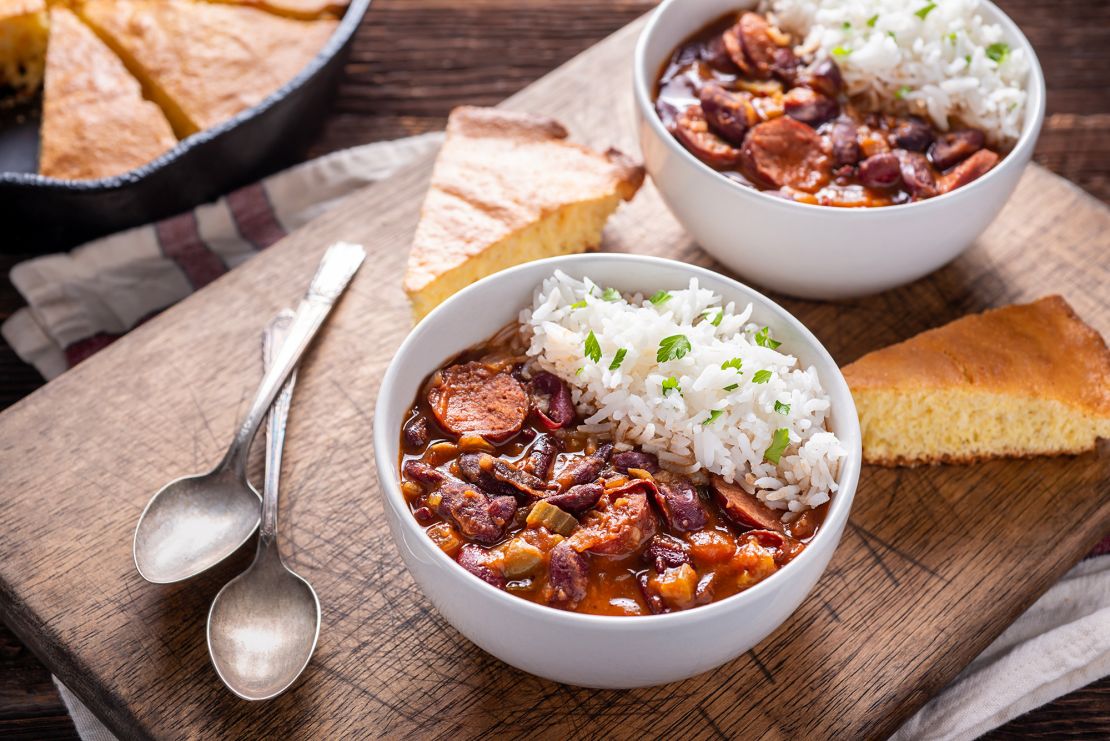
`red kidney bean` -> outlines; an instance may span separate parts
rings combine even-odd
[[[586,556],[572,548],[566,540],[553,547],[549,557],[547,583],[543,592],[544,600],[548,605],[564,609],[573,609],[587,595],[588,561]]]
[[[461,548],[456,559],[459,564],[467,571],[495,587],[503,590],[507,582],[504,575],[490,565],[490,556],[484,549],[472,544],[464,544]]]
[[[894,187],[901,181],[901,166],[897,156],[892,153],[886,152],[870,156],[859,165],[859,179],[864,186],[877,189]]]
[[[700,89],[699,98],[705,119],[711,129],[728,142],[738,146],[743,143],[744,136],[750,126],[758,120],[758,116],[746,97],[727,91],[718,82],[710,81]]]
[[[708,521],[708,515],[696,489],[689,480],[684,477],[664,471],[655,474],[655,488],[654,499],[668,524],[672,530],[682,532],[698,530],[704,527]]]
[[[933,140],[933,132],[930,126],[923,120],[917,117],[911,117],[901,120],[897,123],[890,135],[891,146],[914,152],[924,152]]]
[[[785,114],[796,120],[815,128],[836,116],[840,110],[836,101],[822,94],[805,87],[797,87],[790,90],[784,97],[783,102]]]
[[[562,442],[557,438],[545,435],[537,440],[530,449],[524,463],[524,470],[536,477],[546,481],[550,478],[555,458],[562,448]]]
[[[555,481],[561,490],[566,490],[573,486],[588,483],[594,481],[605,467],[612,450],[612,444],[606,443],[598,448],[594,454],[575,458],[566,463],[555,475]]]
[[[548,372],[539,372],[530,381],[530,394],[532,407],[536,412],[545,428],[552,430],[567,427],[575,421],[576,413],[569,388],[560,378]]]
[[[606,490],[600,482],[591,482],[570,487],[567,491],[545,497],[546,501],[572,514],[579,514],[595,506]]]
[[[634,468],[654,473],[659,470],[658,458],[653,454],[644,452],[637,450],[629,450],[615,453],[611,457],[611,462],[614,467],[627,473],[628,469]]]
[[[426,419],[422,416],[418,416],[406,423],[403,429],[403,436],[406,446],[411,450],[418,450],[426,446],[430,438]]]
[[[857,126],[850,118],[839,118],[832,127],[830,134],[834,162],[836,166],[855,165],[861,157],[861,150],[857,136]]]
[[[740,160],[741,152],[711,130],[700,105],[691,105],[673,121],[672,132],[686,148],[702,161],[714,168],[723,169],[735,166]]]
[[[838,97],[842,91],[844,85],[842,75],[838,65],[832,59],[824,58],[816,62],[809,67],[801,71],[798,76],[798,84],[811,88],[817,92],[834,99]]]
[[[929,158],[937,169],[946,170],[983,148],[985,141],[985,136],[982,131],[975,129],[962,129],[940,135],[933,143],[929,150]]]
[[[493,501],[476,486],[452,479],[447,479],[437,490],[441,497],[440,503],[437,509],[440,515],[453,521],[464,536],[473,541],[488,545],[495,543],[502,537],[505,524],[511,520],[512,513],[507,520],[504,516],[510,497],[498,497]],[[512,505],[515,513],[515,499]]]
[[[663,573],[667,568],[678,567],[682,565],[691,563],[691,559],[688,546],[682,541],[672,536],[658,533],[649,543],[644,552],[643,559],[654,567],[657,573]]]
[[[901,175],[904,186],[915,198],[928,198],[937,194],[936,178],[935,173],[926,156],[918,152],[910,152],[898,149],[895,153],[899,158]]]

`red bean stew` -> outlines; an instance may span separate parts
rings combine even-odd
[[[725,15],[680,44],[662,70],[656,86],[656,110],[667,129],[697,158],[733,181],[804,203],[844,207],[883,206],[912,202],[943,194],[977,179],[997,164],[1000,155],[985,146],[984,132],[968,127],[940,133],[922,118],[865,111],[846,96],[840,69],[832,58],[801,59],[794,54],[792,39],[756,12]]]
[[[828,505],[786,519],[740,487],[717,477],[693,478],[662,470],[656,455],[577,432],[580,421],[567,384],[555,375],[532,368],[516,324],[451,361],[427,378],[401,430],[401,488],[415,518],[433,541],[467,571],[495,587],[537,603],[572,611],[602,615],[643,615],[688,609],[733,595],[769,577],[799,554],[822,522]]]

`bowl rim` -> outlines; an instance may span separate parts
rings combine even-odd
[[[157,157],[125,172],[96,179],[72,180],[45,176],[37,172],[0,171],[0,186],[21,186],[43,190],[90,191],[110,191],[140,182],[194,150],[220,137],[251,119],[258,117],[304,86],[345,47],[354,35],[373,0],[350,0],[349,5],[326,42],[310,60],[291,78],[256,104],[215,125],[178,140],[174,146]]]
[[[985,12],[987,21],[1000,24],[1005,34],[1018,44],[1028,57],[1030,64],[1026,88],[1027,100],[1034,98],[1035,108],[1027,111],[1021,134],[1013,146],[989,172],[970,183],[938,196],[914,202],[877,207],[839,207],[801,202],[772,195],[759,189],[741,184],[725,177],[690,153],[664,126],[654,107],[650,89],[654,88],[655,78],[664,60],[649,66],[647,58],[647,44],[662,25],[663,16],[674,6],[687,0],[664,0],[652,12],[636,43],[633,59],[633,95],[644,126],[648,126],[680,159],[703,175],[710,175],[713,182],[723,183],[732,191],[788,210],[800,208],[812,213],[814,209],[827,213],[848,214],[830,218],[880,218],[880,214],[890,214],[913,208],[920,210],[949,202],[955,197],[980,190],[1002,169],[1009,169],[1011,162],[1025,161],[1031,156],[1042,126],[1046,108],[1046,86],[1042,68],[1034,48],[1017,24],[991,0],[978,0],[980,7],[976,10]],[[744,0],[732,0],[737,6]]]
[[[563,620],[595,628],[627,630],[651,630],[668,625],[707,620],[756,602],[776,588],[776,578],[799,563],[789,574],[801,574],[801,565],[819,557],[811,545],[824,535],[823,543],[846,526],[858,484],[862,464],[861,435],[857,413],[851,393],[836,361],[805,325],[779,304],[755,289],[735,279],[707,268],[661,257],[624,253],[587,253],[561,256],[529,262],[500,271],[473,283],[441,303],[412,329],[397,350],[383,375],[373,419],[375,459],[380,493],[392,502],[382,504],[396,509],[404,534],[426,541],[434,556],[436,568],[444,568],[463,584],[479,590],[508,609],[543,620]],[[519,273],[545,267],[552,273],[557,269],[586,271],[591,263],[611,260],[686,271],[693,277],[707,277],[743,294],[749,294],[752,303],[774,315],[775,322],[786,321],[800,335],[807,348],[833,371],[832,377],[822,377],[821,382],[830,397],[840,396],[837,413],[844,418],[837,422],[855,441],[837,478],[841,488],[833,498],[824,523],[802,553],[774,574],[746,590],[696,608],[663,614],[631,616],[585,614],[557,609],[509,594],[468,573],[443,551],[433,545],[425,532],[408,513],[409,507],[400,490],[396,458],[399,451],[399,431],[386,426],[386,406],[379,401],[389,395],[401,376],[407,372],[402,366],[433,325],[458,315],[453,306],[463,297],[494,291],[497,284]]]

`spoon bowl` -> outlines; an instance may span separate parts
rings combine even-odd
[[[290,686],[307,666],[318,640],[320,624],[320,608],[316,594],[308,582],[282,564],[277,551],[260,545],[258,558],[250,568],[223,587],[212,604],[208,625],[208,644],[214,667],[221,680],[239,697],[249,700],[264,700],[277,696]]]

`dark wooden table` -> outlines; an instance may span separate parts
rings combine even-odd
[[[376,0],[360,30],[334,108],[308,157],[358,144],[442,128],[449,108],[461,103],[494,104],[653,7],[653,0],[465,0]],[[1110,202],[1110,10],[1106,0],[996,0],[1022,27],[1038,51],[1049,87],[1047,115],[1036,153],[1037,161],[1081,186],[1105,202]],[[0,624],[0,738],[71,739],[77,736],[46,669]],[[1103,679],[1023,716],[990,734],[990,738],[1110,738],[1110,679]],[[0,410],[41,386],[43,380],[0,340]],[[22,303],[7,278],[10,267],[27,256],[0,255],[0,322]]]

